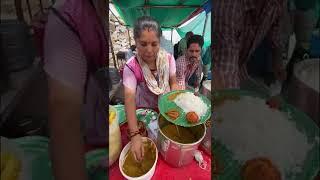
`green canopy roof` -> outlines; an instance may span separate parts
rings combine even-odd
[[[207,0],[148,0],[114,0],[112,2],[123,20],[124,20],[125,24],[132,27],[137,18],[144,15],[148,15],[153,17],[159,22],[162,27],[176,27],[189,18],[191,14],[201,7]]]
[[[180,37],[184,37],[185,35],[188,31],[192,31],[195,34],[202,35],[204,39],[204,47],[202,48],[206,49],[211,43],[211,12],[207,13],[204,11],[203,11],[194,19],[183,27],[176,28],[177,31],[180,36]],[[207,21],[206,23],[204,22]]]

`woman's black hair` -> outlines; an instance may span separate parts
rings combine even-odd
[[[187,41],[187,47],[188,49],[190,45],[194,43],[195,43],[199,44],[200,48],[201,46],[201,49],[204,44],[204,40],[202,36],[200,35],[194,35],[190,37]]]
[[[132,51],[135,51],[136,47],[135,45],[131,45],[130,48]]]
[[[139,38],[143,30],[147,30],[149,31],[151,30],[156,32],[157,34],[157,38],[158,36],[159,40],[162,34],[161,28],[157,21],[153,18],[149,16],[143,16],[139,18],[138,18],[136,22],[135,21],[134,30],[134,39],[135,39]]]

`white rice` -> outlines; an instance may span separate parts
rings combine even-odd
[[[221,124],[220,122],[215,123],[213,130],[213,136],[225,145],[228,149],[234,153],[234,158],[242,162],[257,157],[267,157],[278,167],[284,179],[285,172],[292,172],[296,173],[300,172],[308,151],[312,149],[313,145],[308,143],[306,136],[297,130],[295,124],[291,121],[289,121],[286,113],[271,109],[265,104],[265,100],[259,98],[247,97],[243,97],[238,101],[226,101],[224,105],[216,108],[217,116],[222,118]]]
[[[192,112],[194,112],[200,117],[206,114],[206,113],[208,109],[207,105],[202,101],[200,97],[196,96],[193,93],[189,92],[185,92],[187,93],[182,93],[177,96],[174,101],[178,107],[179,107],[184,110],[185,113]]]

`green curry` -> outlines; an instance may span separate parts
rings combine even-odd
[[[142,161],[140,162],[136,162],[134,157],[130,150],[127,152],[126,158],[123,165],[123,170],[125,174],[131,177],[139,177],[147,173],[152,167],[155,162],[156,158],[156,148],[153,144],[153,143],[148,140],[147,142],[144,142],[144,157]]]
[[[190,128],[183,127],[174,125],[175,124],[169,124],[161,128],[161,129],[164,135],[168,137],[170,139],[176,142],[184,144],[188,144],[196,142],[199,138],[190,130]]]

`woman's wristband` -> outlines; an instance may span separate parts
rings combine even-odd
[[[130,134],[130,139],[137,135],[141,135],[140,131],[138,131],[132,134]]]
[[[137,131],[131,131],[130,130],[129,135],[134,134],[138,132],[140,132],[140,130],[135,130]]]

